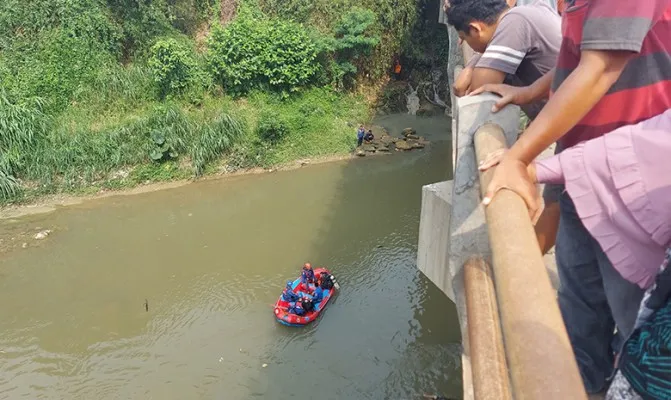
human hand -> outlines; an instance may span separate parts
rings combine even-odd
[[[487,155],[486,158],[479,163],[478,168],[481,171],[485,171],[499,164],[503,158],[507,150],[508,149],[499,149]]]
[[[533,220],[537,215],[540,210],[540,202],[539,195],[529,173],[528,166],[524,163],[505,154],[500,160],[486,191],[482,203],[486,206],[490,204],[494,196],[502,189],[508,189],[518,194],[524,201],[529,211],[530,216]]]
[[[472,79],[473,67],[465,67],[460,73],[457,77],[453,86],[454,93],[456,97],[461,97],[468,94],[470,87]]]
[[[478,168],[481,171],[485,171],[499,164],[502,160],[508,149],[499,149],[487,155],[485,159],[480,162]],[[535,162],[531,162],[527,167],[527,172],[532,183],[537,183],[536,168]]]
[[[505,84],[486,84],[470,93],[470,95],[477,95],[485,92],[489,92],[497,94],[501,97],[492,108],[492,112],[497,112],[508,104],[523,105],[530,103],[532,101],[532,97],[530,87],[517,87]]]

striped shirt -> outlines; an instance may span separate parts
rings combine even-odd
[[[554,9],[544,2],[534,1],[531,5],[517,6],[509,10],[501,19],[492,38],[485,51],[476,62],[475,68],[489,68],[503,72],[507,75],[506,82],[515,86],[528,86],[541,77],[555,66],[561,43],[561,19]],[[532,120],[544,105],[543,101],[522,108]]]
[[[562,26],[563,39],[557,63],[557,68],[553,84],[554,92],[578,65],[580,61],[581,50],[630,51],[635,53],[616,82],[607,93],[576,126],[559,140],[564,148],[601,136],[622,126],[634,124],[660,114],[671,107],[671,0],[566,0],[566,9],[563,15]]]

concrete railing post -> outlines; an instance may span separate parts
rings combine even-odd
[[[543,260],[526,205],[520,196],[511,191],[503,189],[497,194],[486,208],[486,214],[498,303],[506,352],[515,399],[546,400],[579,400],[587,398],[571,347],[556,300],[556,295],[545,269]],[[484,160],[492,152],[507,147],[504,131],[497,124],[485,124],[477,129],[474,140],[478,160]],[[480,174],[481,191],[484,192],[495,170],[491,169]]]

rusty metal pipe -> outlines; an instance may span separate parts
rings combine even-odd
[[[474,256],[467,260],[464,266],[464,283],[466,298],[468,335],[471,358],[474,395],[475,400],[512,400],[511,391],[499,318],[499,313],[491,268],[482,257]]]
[[[493,270],[504,342],[515,400],[581,400],[587,398],[558,306],[555,292],[551,285],[525,203],[518,194],[504,189],[496,195],[486,209],[486,216],[493,259]],[[476,131],[474,139],[477,161],[483,160],[493,151],[505,148],[506,142],[502,129],[497,124],[485,124]],[[494,172],[493,168],[480,174],[481,191],[483,196]]]

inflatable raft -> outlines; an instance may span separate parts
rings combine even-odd
[[[327,273],[331,278],[334,284],[332,288],[324,291],[322,300],[314,304],[314,309],[301,316],[288,312],[289,302],[284,301],[281,294],[274,307],[274,315],[279,323],[289,326],[303,326],[308,324],[316,319],[325,307],[339,286],[334,278],[326,268],[314,268],[316,278],[323,272]],[[292,289],[296,294],[306,293],[299,276],[292,284]]]

